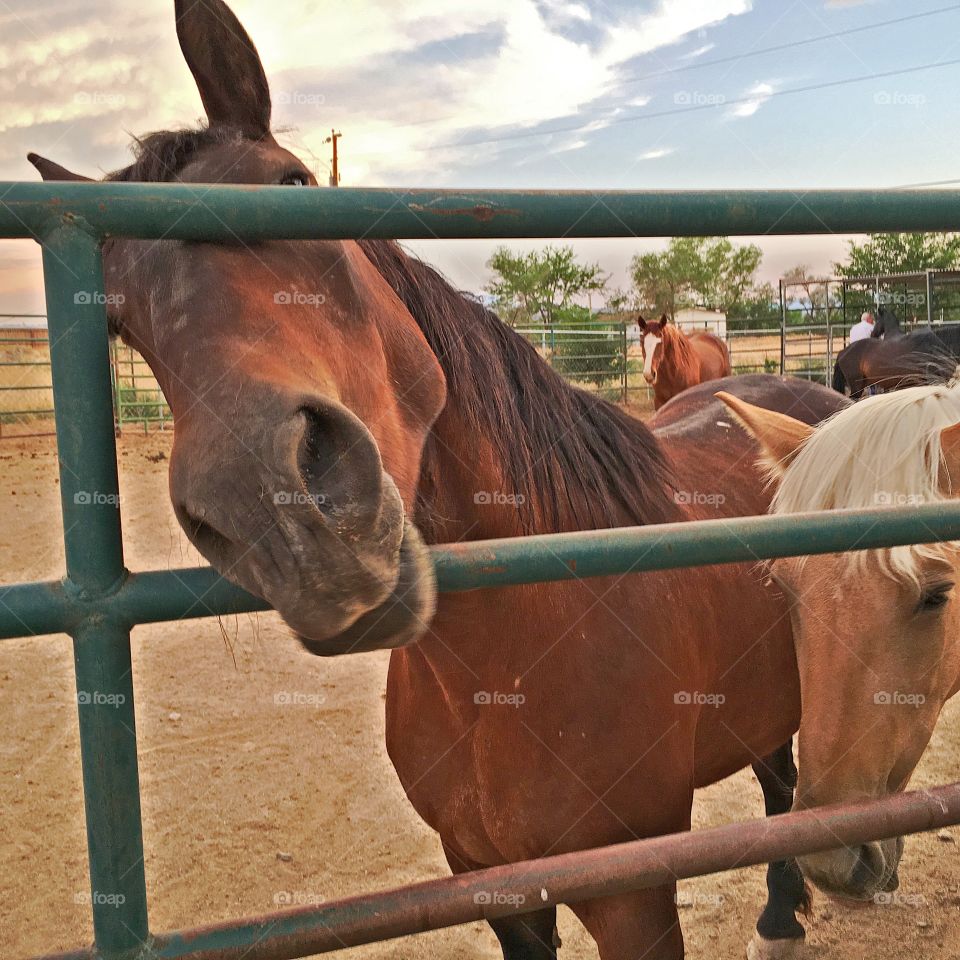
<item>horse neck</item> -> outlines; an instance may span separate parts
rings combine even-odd
[[[667,327],[664,332],[661,348],[663,352],[661,367],[665,367],[669,377],[673,383],[680,385],[691,385],[698,382],[699,360],[689,338],[680,330]]]
[[[418,323],[447,376],[448,400],[426,443],[418,491],[417,523],[430,543],[661,522],[680,518],[672,494],[672,468],[649,429],[620,409],[568,384],[539,357],[532,345],[478,303],[461,295],[431,268],[405,255],[397,245],[367,240],[360,245]]]

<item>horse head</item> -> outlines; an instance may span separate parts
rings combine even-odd
[[[404,644],[421,633],[435,608],[432,564],[412,520],[424,441],[445,401],[445,377],[415,321],[355,242],[323,242],[228,243],[154,242],[114,239],[104,245],[104,260],[111,329],[145,356],[163,390],[175,417],[175,440],[170,467],[170,490],[177,518],[194,546],[222,573],[273,605],[313,652],[326,654]],[[317,186],[317,180],[302,161],[278,144],[270,131],[271,99],[260,57],[245,30],[222,0],[176,0],[176,28],[184,58],[195,79],[208,121],[199,128],[155,133],[137,141],[135,162],[107,178],[122,181]],[[32,153],[29,157],[45,179],[86,179]]]
[[[960,688],[960,609],[954,588],[960,576],[959,544],[932,544],[775,560],[769,570],[789,601],[801,684],[802,717],[799,736],[799,779],[795,807],[801,809],[830,803],[870,800],[904,789],[928,743],[944,703]],[[846,408],[815,429],[788,416],[759,408],[726,394],[718,394],[758,442],[763,459],[777,488],[771,511],[781,513],[955,500],[960,492],[960,389],[935,385],[875,396]],[[799,863],[806,876],[825,891],[847,898],[867,900],[896,887],[903,840],[895,839],[801,857]]]

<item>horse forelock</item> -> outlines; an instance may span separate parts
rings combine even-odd
[[[780,514],[839,509],[863,509],[881,506],[905,506],[948,501],[960,492],[942,489],[940,432],[960,421],[960,382],[952,381],[948,385],[920,386],[870,397],[837,412],[814,431],[785,470],[771,504],[771,512]],[[906,545],[874,551],[847,553],[850,563],[861,566],[868,555],[876,556],[884,573],[894,579],[919,583],[922,560],[943,556],[960,548],[960,541],[947,544]]]
[[[508,484],[525,497],[519,509],[524,530],[601,528],[629,523],[656,523],[680,518],[671,490],[676,486],[671,466],[654,435],[646,426],[616,406],[569,384],[542,360],[532,345],[476,300],[457,291],[432,268],[405,253],[396,242],[364,240],[360,246],[415,319],[447,376],[449,403],[456,403],[461,420],[493,447]]]
[[[174,179],[198,152],[206,147],[231,143],[239,143],[248,138],[237,128],[226,125],[206,126],[169,131],[157,131],[134,139],[135,162],[108,175],[106,180],[131,182],[167,182]]]

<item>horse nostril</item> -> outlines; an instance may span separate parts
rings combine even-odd
[[[382,494],[382,466],[376,444],[364,425],[345,408],[337,404],[300,407],[299,411],[304,421],[304,431],[297,450],[297,467],[300,478],[313,504],[324,513],[335,513],[343,516],[368,516],[371,522],[375,520]]]

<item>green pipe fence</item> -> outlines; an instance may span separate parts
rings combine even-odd
[[[128,573],[123,556],[107,330],[100,243],[113,236],[205,240],[379,237],[399,239],[782,234],[960,229],[960,191],[563,192],[497,191],[292,190],[280,187],[216,187],[136,184],[0,183],[0,237],[32,237],[42,245],[58,448],[67,576],[57,583],[30,583],[0,588],[0,638],[69,632],[74,642],[91,892],[123,894],[123,899],[91,897],[95,946],[72,956],[118,960],[154,956],[187,956],[195,931],[152,940],[148,926],[129,637],[135,624],[263,609],[265,605],[206,569]],[[844,512],[786,518],[752,518],[449,545],[433,549],[441,590],[458,590],[960,538],[960,507],[940,504],[905,509]],[[229,954],[210,951],[206,956],[237,956],[302,955],[269,941],[293,922],[279,919],[265,925],[236,923]],[[929,822],[885,817],[884,836]],[[90,690],[123,694],[104,705],[90,698]],[[959,809],[941,823],[960,820]]]

